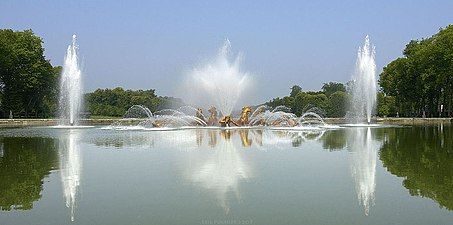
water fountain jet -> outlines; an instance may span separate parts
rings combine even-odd
[[[202,67],[194,69],[190,75],[190,79],[195,82],[195,86],[201,88],[204,95],[210,97],[210,99],[223,116],[231,116],[231,115],[236,104],[244,90],[249,86],[249,77],[248,73],[241,71],[240,66],[242,59],[241,55],[237,56],[234,60],[230,61],[231,48],[231,44],[228,38],[220,49],[216,58],[213,62],[209,63]]]
[[[375,61],[375,47],[371,43],[368,35],[367,35],[363,46],[358,49],[357,58],[355,72],[353,76],[352,96],[350,104],[350,109],[348,117],[353,119],[355,123],[362,122],[366,118],[367,125],[371,123],[371,118],[372,114],[375,110],[377,98],[376,66]]]
[[[82,107],[83,98],[82,91],[82,75],[79,64],[78,59],[78,50],[77,39],[76,35],[72,35],[72,44],[68,46],[67,51],[64,62],[63,71],[61,76],[60,85],[59,109],[60,117],[60,125],[69,125],[71,126],[78,125],[79,117]]]

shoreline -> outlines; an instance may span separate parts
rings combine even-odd
[[[372,122],[375,123],[379,124],[400,125],[426,125],[447,124],[452,124],[453,126],[453,118],[427,118],[397,117],[377,117],[373,118],[372,117]],[[345,124],[350,123],[344,118],[324,118],[324,121],[329,124]]]
[[[453,118],[404,118],[389,117],[385,118],[374,118],[373,121],[379,124],[404,125],[425,125],[448,124],[453,124]],[[58,119],[0,119],[0,128],[14,128],[23,127],[46,126],[53,126],[58,125]],[[80,125],[89,125],[93,126],[100,125],[109,125],[116,121],[120,119],[80,119]],[[324,118],[324,121],[329,124],[346,124],[347,120],[344,118]]]

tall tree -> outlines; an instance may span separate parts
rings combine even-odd
[[[297,94],[302,91],[302,88],[300,86],[296,85],[292,86],[294,87],[291,87],[290,97],[294,97],[292,98],[296,97]]]
[[[395,97],[395,104],[400,115],[407,116],[421,116],[423,115],[431,117],[444,116],[453,116],[453,24],[441,30],[436,34],[429,38],[420,40],[413,40],[409,42],[403,52],[404,56],[393,61],[386,66],[380,76],[380,84],[385,95]]]
[[[9,115],[10,110],[16,116],[35,117],[43,115],[46,106],[44,102],[51,99],[57,84],[58,69],[54,69],[50,63],[44,56],[44,49],[42,46],[42,40],[31,31],[33,30],[17,31],[8,29],[4,30],[0,30],[0,79],[1,105],[2,117]]]
[[[328,83],[324,83],[322,87],[322,90],[327,97],[328,97],[332,94],[338,91],[346,92],[346,88],[344,84],[336,82],[330,82]]]

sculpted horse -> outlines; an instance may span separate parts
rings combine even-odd
[[[220,121],[219,119],[219,123],[221,127],[230,127],[232,123],[233,124],[236,126],[239,126],[239,124],[238,124],[233,120],[231,116],[224,116]]]
[[[237,121],[238,126],[242,126],[249,125],[249,116],[252,110],[250,106],[246,106],[242,108],[242,111],[241,116]]]
[[[216,125],[218,121],[217,115],[217,111],[215,107],[212,107],[207,111],[210,112],[210,117],[208,118],[207,125],[210,126]]]
[[[219,122],[222,127],[230,127],[232,124],[236,126],[244,126],[249,124],[249,115],[251,112],[251,107],[247,106],[245,107],[243,107],[242,110],[241,117],[236,121],[233,120],[231,116],[224,116]]]

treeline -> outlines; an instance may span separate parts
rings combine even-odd
[[[57,109],[57,100],[58,90],[54,87],[58,87],[58,77],[61,72],[61,67],[53,67],[50,63],[44,56],[44,49],[42,46],[42,39],[35,35],[31,30],[19,31],[15,31],[7,29],[0,29],[0,118],[17,117],[23,117],[27,118],[32,117],[39,118],[53,116]]]
[[[163,97],[155,95],[155,90],[151,89],[147,90],[125,90],[120,87],[112,89],[98,89],[91,93],[86,93],[85,98],[87,109],[93,116],[103,116],[120,117],[124,115],[131,106],[136,105],[141,105],[147,107],[153,112],[165,108],[178,108],[184,104],[181,99],[170,97]]]
[[[346,91],[346,86],[341,83],[331,82],[323,84],[322,90],[317,92],[311,91],[304,92],[300,86],[294,85],[291,89],[289,96],[275,98],[270,101],[265,103],[267,105],[274,108],[281,105],[291,108],[292,112],[299,116],[301,116],[305,111],[316,109],[317,113],[327,117],[344,117],[347,109],[348,95]]]
[[[385,96],[385,101],[393,101],[394,105],[388,110],[397,111],[400,116],[413,117],[449,117],[453,116],[453,25],[449,25],[431,37],[426,39],[410,41],[406,46],[403,52],[404,56],[393,61],[386,66],[381,74],[379,83]]]
[[[330,82],[328,83],[324,83],[320,91],[303,91],[301,87],[295,84],[291,89],[289,96],[274,98],[264,104],[274,108],[281,105],[290,108],[291,112],[299,116],[308,111],[313,111],[325,117],[336,118],[345,117],[348,111],[352,88],[352,81],[345,84],[336,82]],[[387,96],[381,92],[378,92],[377,97],[376,115],[381,117],[392,116],[396,116],[395,97]]]

